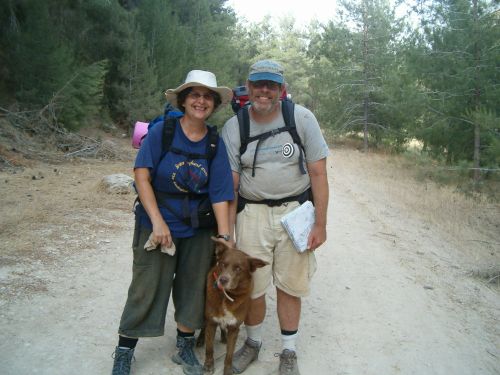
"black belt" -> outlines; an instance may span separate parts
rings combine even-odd
[[[310,188],[298,195],[286,197],[284,198],[275,200],[271,199],[266,199],[257,201],[251,200],[245,198],[238,194],[238,212],[240,212],[244,207],[246,203],[257,204],[264,204],[270,207],[276,207],[288,202],[297,201],[301,204],[308,200],[312,200],[312,193]]]

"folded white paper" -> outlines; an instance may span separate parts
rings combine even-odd
[[[307,243],[310,232],[315,221],[315,209],[311,201],[307,201],[281,218],[281,223],[285,230],[286,230],[298,252],[304,252],[307,248]]]

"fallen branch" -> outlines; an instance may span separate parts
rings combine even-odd
[[[79,154],[84,153],[89,150],[91,150],[95,148],[94,146],[88,146],[82,149],[78,150],[68,153],[67,153],[63,156],[68,157],[73,156]]]
[[[493,277],[486,281],[488,282],[486,283],[490,283],[494,280],[498,278],[500,278],[500,274],[497,275]]]
[[[10,161],[10,160],[6,158],[1,155],[0,154],[0,159],[6,164],[10,167],[14,167],[14,166]]]
[[[398,236],[394,234],[390,233],[382,232],[378,232],[381,234],[389,236],[395,237],[397,238]]]

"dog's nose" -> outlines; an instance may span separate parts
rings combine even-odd
[[[229,280],[227,276],[220,276],[219,279],[219,283],[224,286],[225,285],[227,284]]]

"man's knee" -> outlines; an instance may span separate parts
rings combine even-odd
[[[277,287],[276,289],[277,291],[277,303],[289,303],[293,304],[300,303],[301,301],[301,297],[296,296],[292,295]]]

